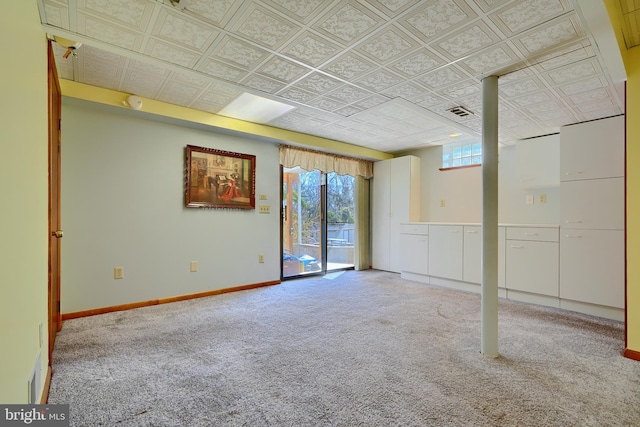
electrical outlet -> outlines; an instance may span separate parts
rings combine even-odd
[[[190,272],[197,272],[198,270],[198,261],[191,261],[190,264]]]
[[[123,279],[124,275],[124,271],[123,267],[115,267],[114,270],[114,279]]]
[[[538,195],[538,200],[540,204],[546,204],[547,200],[547,198],[546,194],[542,194]]]
[[[440,207],[445,207],[446,201],[445,203],[445,199],[441,199],[440,202]]]
[[[258,259],[259,257],[259,263],[264,263],[264,256],[263,254],[259,254]]]
[[[260,205],[259,208],[259,213],[264,214],[269,214],[270,212],[270,206],[268,205]]]
[[[534,196],[532,195],[526,195],[526,204],[529,205],[533,205],[534,203]]]

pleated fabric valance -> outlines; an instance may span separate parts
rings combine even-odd
[[[373,162],[366,160],[359,159],[311,150],[289,146],[281,145],[279,153],[280,155],[280,164],[286,167],[291,168],[298,166],[308,171],[319,170],[326,173],[335,172],[341,175],[361,176],[367,179],[373,177]]]

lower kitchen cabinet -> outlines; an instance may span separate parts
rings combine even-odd
[[[510,226],[507,230],[506,251],[506,289],[557,297],[559,296],[559,252],[558,229],[528,229],[524,228],[516,230]],[[519,235],[520,240],[512,239],[513,235]],[[540,241],[543,237],[553,241]]]
[[[624,308],[624,232],[620,230],[575,230],[563,229],[561,235],[560,270],[560,298],[575,301],[620,308]]]
[[[428,225],[424,224],[400,224],[400,254],[401,272],[411,273],[424,275],[428,275],[429,242]]]
[[[429,225],[429,247],[428,270],[430,276],[461,281],[463,280],[463,225]]]

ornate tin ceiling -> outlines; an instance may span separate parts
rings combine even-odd
[[[599,1],[590,0],[588,7],[571,0],[223,0],[183,0],[175,4],[168,0],[37,0],[45,32],[84,43],[76,55],[64,59],[65,47],[55,45],[59,77],[66,79],[214,113],[245,92],[290,104],[296,108],[270,121],[269,125],[390,152],[476,137],[481,133],[482,77],[499,74],[500,142],[507,144],[526,138],[558,132],[560,126],[620,114],[624,111],[619,70],[613,71],[599,50],[601,32],[592,34],[593,17],[609,22]],[[460,106],[474,114],[459,116],[448,111]]]

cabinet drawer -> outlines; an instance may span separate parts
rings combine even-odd
[[[559,228],[527,227],[507,227],[507,240],[523,240],[534,241],[559,242]]]
[[[428,224],[400,224],[400,234],[411,234],[424,235],[428,235],[428,228],[429,228]]]

